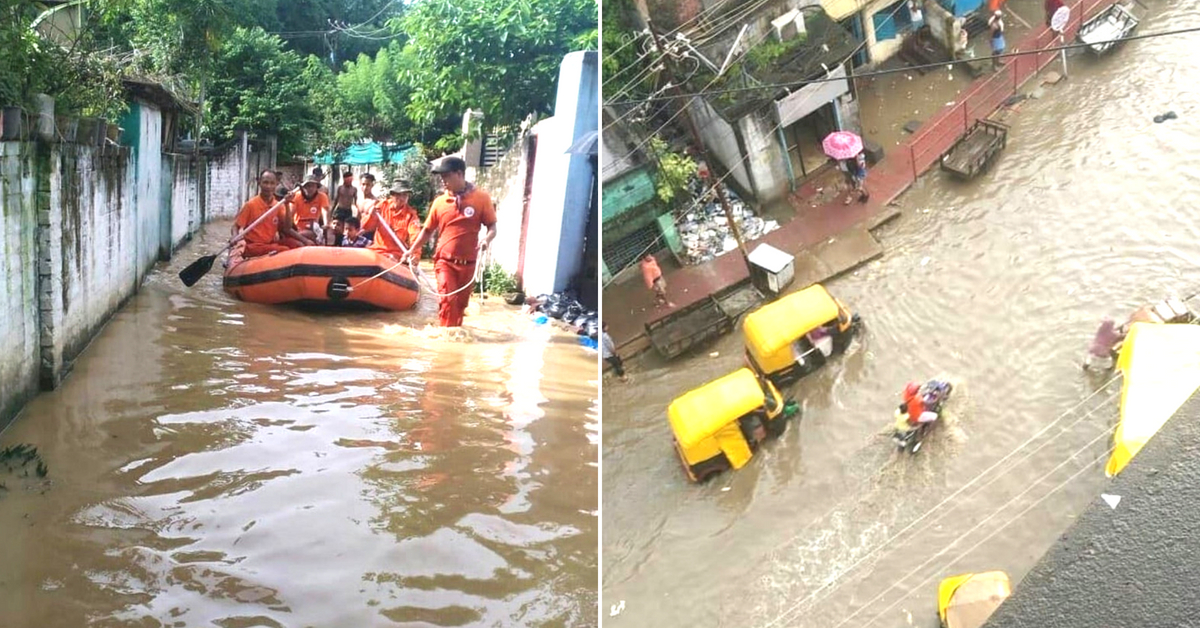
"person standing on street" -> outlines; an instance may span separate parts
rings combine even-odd
[[[642,259],[640,263],[642,274],[647,287],[655,293],[656,305],[661,306],[674,307],[674,304],[670,302],[666,294],[666,284],[656,260],[652,254],[647,253]]]
[[[478,255],[484,253],[496,235],[496,215],[491,197],[466,180],[466,163],[459,157],[450,156],[440,159],[432,169],[432,173],[440,176],[445,192],[432,202],[424,227],[420,231],[403,261],[410,263],[417,259],[423,246],[433,232],[439,234],[434,258],[438,292],[442,295],[439,302],[439,324],[444,327],[460,327],[471,296],[470,286],[473,282]],[[479,240],[480,227],[486,227],[486,234],[483,240]]]
[[[625,372],[622,360],[617,353],[615,344],[608,332],[608,324],[606,320],[602,326],[602,337],[601,347],[603,359],[610,364],[621,381],[628,382],[628,377]]]
[[[1000,55],[1004,54],[1006,47],[1004,32],[1004,24],[1002,10],[996,10],[988,21],[988,25],[991,30],[991,47],[993,58],[993,69],[997,71],[1001,68],[1003,64]]]
[[[867,166],[865,152],[860,152],[853,158],[845,160],[847,170],[849,173],[853,191],[857,192],[859,203],[865,203],[869,198],[869,194],[865,187],[865,180],[867,176]],[[852,202],[853,193],[845,199],[844,204],[848,205]]]

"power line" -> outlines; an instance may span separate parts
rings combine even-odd
[[[906,533],[919,523],[944,506],[950,503],[972,485],[1047,431],[1043,429],[969,482],[881,543],[873,547],[851,565],[823,584],[817,589],[766,625],[768,627],[799,610],[806,604],[810,608],[829,598],[841,585],[828,587],[841,580],[869,558],[882,549],[895,547],[896,542]],[[1020,464],[1025,462],[1065,433],[1089,418],[1104,405],[1098,405],[1063,428],[1009,466],[1007,470],[993,476],[967,497],[973,498]],[[1121,377],[1116,373],[1092,393],[1063,413],[1054,423],[1070,415]],[[1121,394],[1119,389],[1103,399],[1099,404],[1106,404]],[[944,518],[944,514],[930,523],[936,523]],[[828,592],[818,597],[821,591],[828,588]],[[1105,430],[1100,436],[1106,435],[1109,430]],[[953,512],[953,508],[945,512]],[[1089,446],[1097,441],[1093,440]]]
[[[607,283],[603,284],[602,288],[606,288],[616,281],[619,276],[634,266],[640,258],[665,237],[665,233],[661,233],[648,245],[629,263],[624,267],[615,272]],[[682,107],[648,137],[632,149],[624,153],[619,159],[624,159],[632,155],[660,131],[673,121],[683,111]],[[713,187],[723,184],[725,180],[733,174],[734,169],[749,160],[750,155],[746,154],[734,166],[730,166],[726,174],[717,179]],[[700,195],[686,210],[677,213],[673,212],[673,223],[677,224],[679,217],[684,216],[689,212],[698,207],[707,195]],[[848,62],[864,48],[867,42],[863,40],[843,60],[833,67],[839,67]],[[898,11],[907,5],[901,3],[888,15],[888,19],[894,18]],[[783,127],[782,120],[770,131],[771,135]],[[805,103],[815,95],[809,93],[800,103]],[[750,46],[742,54],[748,53],[755,46]],[[602,128],[607,129],[617,122],[615,121]],[[733,132],[732,129],[724,136],[728,137]],[[713,82],[720,78],[716,77]]]
[[[913,588],[923,587],[945,569],[957,562],[1005,529],[1015,521],[1019,520],[1029,512],[1111,454],[1115,446],[1085,465],[1025,508],[1014,517],[944,565]],[[962,535],[956,538],[952,543],[903,577],[900,582],[910,577],[933,560],[942,555],[964,538],[1000,511],[1031,490],[1047,476],[1043,476],[1036,483],[1032,483],[1023,491],[1004,505],[998,510]],[[880,594],[839,623],[835,628],[840,628],[856,616],[869,604],[873,603],[900,583],[894,583]],[[1095,439],[1076,452],[1052,471],[1056,471],[1095,443],[1101,437],[1107,436],[1109,430],[1105,430]],[[898,600],[860,626],[865,628],[898,604]]]
[[[732,0],[722,0],[722,1],[706,10],[702,11],[696,15],[665,34],[664,36],[670,36],[681,30],[692,22],[697,21],[707,13],[711,13],[717,10]],[[635,37],[624,43],[615,50],[610,52],[602,53],[609,57],[614,56],[642,36],[648,35],[648,31],[643,31],[635,33]],[[615,79],[619,73],[603,81],[602,86],[607,84],[611,80]],[[633,63],[635,64],[650,53],[646,51]]]
[[[714,33],[723,31],[731,25],[734,21],[739,20],[744,16],[755,11],[771,0],[754,0],[754,1],[730,12],[723,24],[711,27]],[[614,80],[627,70],[634,67],[646,57],[651,54],[652,50],[646,50],[638,59],[627,65],[611,77],[603,81],[602,85]],[[617,97],[633,88],[637,84],[638,79],[628,80],[622,88],[617,90],[613,98]],[[677,33],[683,28],[681,26],[659,37],[666,38],[676,34],[675,41],[679,41],[683,34]],[[687,43],[694,46],[691,41],[684,38]],[[656,64],[651,63],[649,67],[653,68]]]
[[[1200,27],[1179,29],[1135,35],[1115,39],[1086,43],[1082,42],[990,56],[973,59],[963,59],[898,68],[856,73],[854,78],[868,78],[912,71],[930,69],[991,59],[999,59],[1047,53],[1128,41],[1194,33],[1200,31]],[[824,77],[799,81],[740,88],[733,88],[667,96],[659,96],[638,100],[614,101],[606,104],[610,105],[635,104],[654,101],[658,101],[752,91],[757,90],[789,89],[841,79]]]

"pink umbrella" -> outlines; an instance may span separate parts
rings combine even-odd
[[[855,157],[864,150],[862,140],[857,134],[847,131],[837,131],[830,134],[823,140],[822,145],[825,154],[834,159],[839,160],[850,159]]]

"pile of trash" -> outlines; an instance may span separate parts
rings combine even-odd
[[[595,343],[599,339],[600,325],[598,312],[586,309],[570,292],[539,295],[526,304],[530,312],[539,324],[545,324],[551,318],[562,322],[575,330],[577,334]]]
[[[731,233],[721,204],[711,191],[706,192],[698,180],[693,180],[689,185],[689,190],[698,198],[706,196],[698,207],[688,212],[676,225],[683,245],[682,262],[688,265],[695,265],[710,261],[718,256],[737,248],[737,243]],[[730,188],[724,188],[736,224],[744,241],[754,240],[778,228],[777,221],[764,219],[755,215],[753,209],[745,203]]]

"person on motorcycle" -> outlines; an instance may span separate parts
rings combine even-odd
[[[936,412],[928,410],[922,395],[920,393],[921,385],[915,382],[911,382],[906,385],[904,392],[904,402],[902,405],[907,416],[907,420],[910,426],[917,427],[923,424],[932,422],[937,420],[938,416]]]

